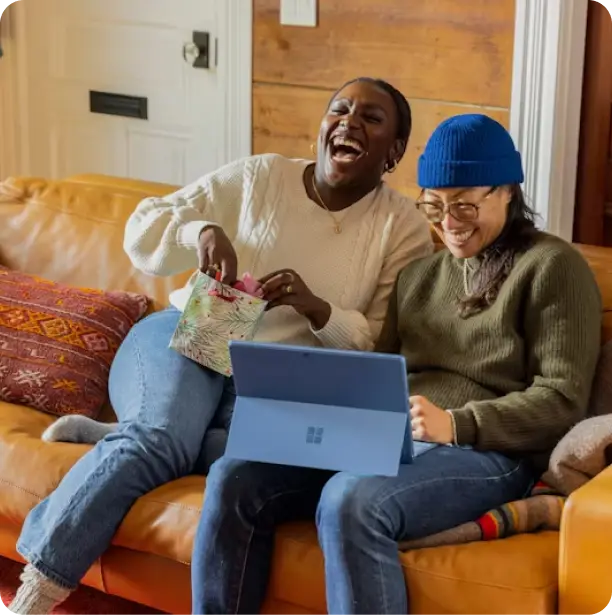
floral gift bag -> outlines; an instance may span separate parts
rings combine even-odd
[[[236,284],[237,288],[228,286],[200,272],[197,277],[192,293],[186,305],[182,316],[170,342],[170,347],[187,357],[212,370],[226,376],[232,375],[229,347],[229,340],[252,340],[268,303],[257,296],[255,290],[250,294],[239,289],[246,286],[241,282]]]

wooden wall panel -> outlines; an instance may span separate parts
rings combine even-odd
[[[319,0],[319,25],[315,28],[280,26],[280,0],[253,0],[254,11],[253,62],[253,149],[255,153],[274,152],[294,157],[312,158],[310,145],[316,140],[320,121],[332,93],[349,79],[362,75],[386,79],[401,90],[410,101],[413,111],[413,132],[405,158],[395,173],[386,177],[391,185],[413,196],[417,196],[416,175],[417,159],[432,132],[440,122],[451,115],[474,112],[486,113],[508,126],[511,87],[515,12],[515,0]]]
[[[254,0],[254,81],[335,89],[347,80],[359,75],[382,77],[392,82],[412,100],[420,98],[509,108],[510,100],[515,10],[514,0],[319,0],[319,27],[313,28],[280,26],[279,12],[280,0]]]
[[[301,87],[264,84],[254,84],[253,93],[253,148],[256,153],[271,152],[281,153],[291,157],[312,158],[310,146],[317,138],[321,119],[333,91]],[[481,108],[443,102],[416,99],[411,101],[414,120],[413,130],[407,153],[395,173],[386,176],[388,183],[406,194],[416,197],[419,192],[416,182],[416,170],[417,160],[427,140],[437,125],[449,116],[461,113],[481,112]],[[509,119],[508,110],[487,110],[488,114],[507,126]]]

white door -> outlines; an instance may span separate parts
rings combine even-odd
[[[25,39],[19,47],[26,76],[25,115],[28,173],[37,176],[60,178],[79,173],[100,173],[182,185],[228,161],[231,153],[225,145],[226,107],[229,75],[217,57],[220,46],[218,40],[223,22],[223,0],[24,0],[19,3],[23,22],[20,32]],[[192,44],[195,31],[209,36],[208,67],[197,68],[192,64],[199,51]]]

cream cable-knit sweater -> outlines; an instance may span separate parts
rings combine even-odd
[[[331,319],[322,330],[313,331],[308,321],[289,307],[280,307],[265,313],[255,339],[260,341],[366,350],[371,350],[380,332],[392,288],[399,271],[412,260],[432,254],[433,244],[428,225],[410,200],[383,184],[351,207],[335,215],[342,225],[342,234],[335,234],[332,217],[306,196],[302,174],[311,161],[290,159],[277,155],[260,155],[233,162],[164,198],[148,198],[141,202],[127,223],[124,247],[135,267],[151,275],[168,276],[197,268],[198,236],[205,225],[218,224],[232,241],[238,257],[239,275],[247,271],[259,278],[281,268],[294,268],[314,293],[332,305]],[[187,286],[170,294],[170,302],[182,311],[191,291],[193,276]]]

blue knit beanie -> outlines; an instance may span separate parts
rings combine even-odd
[[[503,126],[488,116],[477,114],[467,114],[452,117],[441,123],[431,136],[418,162],[418,183],[423,189],[430,188],[498,186],[524,183],[524,176],[520,154],[516,149],[511,136]]]

